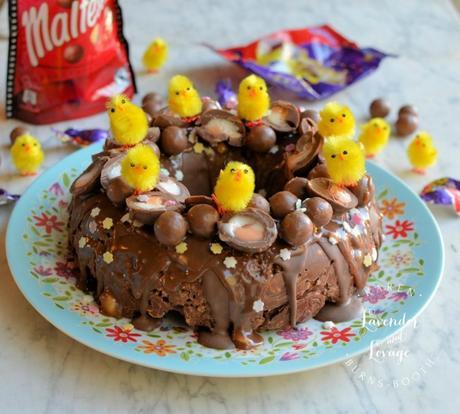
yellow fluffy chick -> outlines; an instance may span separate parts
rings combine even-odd
[[[24,134],[17,137],[14,142],[11,149],[11,156],[14,164],[22,176],[31,176],[36,174],[44,159],[44,154],[39,141],[29,134]]]
[[[171,111],[183,118],[191,120],[195,119],[202,111],[202,101],[200,95],[194,87],[192,82],[185,76],[181,75],[175,75],[170,79],[168,87],[168,104]]]
[[[164,64],[168,56],[168,46],[165,40],[161,38],[156,38],[147,48],[143,56],[143,63],[146,69],[151,73],[156,73]]]
[[[126,154],[121,163],[121,174],[126,183],[133,187],[137,194],[152,190],[157,185],[160,171],[160,163],[158,158],[153,149],[149,145],[140,144],[130,149]]]
[[[334,183],[340,186],[355,186],[365,173],[365,159],[364,150],[361,144],[349,138],[343,137],[330,137],[325,140],[322,150],[328,173]]]
[[[382,118],[372,118],[371,120],[361,126],[361,133],[359,137],[359,141],[363,144],[367,157],[371,158],[382,151],[387,144],[391,132],[390,125]]]
[[[324,137],[334,136],[336,137],[340,136],[349,137],[353,136],[355,129],[355,119],[353,113],[347,106],[334,102],[328,102],[320,112],[320,119],[318,123],[318,132]]]
[[[127,96],[121,94],[113,97],[111,99],[107,104],[107,109],[109,117],[111,132],[116,143],[127,147],[135,145],[141,142],[146,137],[148,129],[148,122],[146,114],[142,109],[131,102]]]
[[[243,79],[239,85],[238,98],[238,107],[237,105],[238,114],[241,118],[252,123],[256,123],[262,119],[268,112],[270,105],[270,98],[267,90],[267,86],[264,80],[256,75],[252,74]]]
[[[227,211],[235,212],[239,212],[245,209],[249,203],[253,195],[255,187],[255,176],[251,167],[243,163],[235,161],[231,161],[226,166],[224,170],[221,170],[214,189],[213,197],[221,214]]]
[[[420,174],[424,174],[427,168],[434,165],[437,161],[437,156],[438,152],[433,143],[432,138],[429,133],[425,132],[419,132],[410,144],[407,150],[407,153],[409,160],[413,167],[413,171]]]

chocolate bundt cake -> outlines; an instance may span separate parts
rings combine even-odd
[[[144,143],[154,149],[161,162],[160,181],[153,191],[137,195],[121,176],[121,163],[126,150],[108,139],[102,152],[94,155],[92,164],[73,182],[69,227],[71,256],[79,269],[79,287],[93,293],[103,313],[115,317],[129,317],[136,329],[153,330],[170,311],[181,313],[188,325],[198,331],[200,344],[221,349],[234,347],[247,349],[262,343],[259,330],[285,328],[312,318],[340,321],[356,316],[360,303],[356,296],[364,287],[371,272],[375,269],[382,238],[381,217],[375,202],[372,178],[366,174],[354,187],[340,187],[333,184],[320,157],[323,139],[318,133],[310,111],[301,114],[294,105],[283,101],[273,102],[270,114],[261,124],[249,127],[231,111],[218,109],[218,104],[208,101],[199,119],[186,122],[166,109],[152,113],[150,128]],[[247,209],[240,212],[220,214],[212,196],[213,189],[220,171],[230,161],[241,161],[251,166],[255,173],[256,190]]]

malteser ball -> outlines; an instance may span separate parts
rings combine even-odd
[[[268,213],[270,213],[270,205],[267,199],[261,195],[257,193],[254,193],[251,200],[248,205],[247,207],[250,207],[259,209],[264,211]]]
[[[332,217],[333,213],[333,209],[330,203],[320,197],[312,197],[304,200],[303,205],[306,209],[306,213],[314,224],[318,227],[321,227],[329,223]]]
[[[19,126],[15,128],[10,132],[10,138],[11,144],[14,144],[16,138],[24,134],[27,134],[28,132],[28,131],[25,127]]]
[[[384,118],[389,114],[390,110],[390,106],[387,101],[382,98],[379,98],[372,101],[369,110],[371,118],[380,117],[380,118]]]
[[[307,196],[306,189],[307,179],[303,177],[294,177],[285,184],[284,189],[285,190],[290,192],[296,196],[301,199],[303,199]]]
[[[159,216],[154,225],[154,232],[156,237],[160,243],[169,246],[174,246],[178,244],[185,238],[186,234],[188,228],[187,223],[183,216],[177,212],[173,211],[166,211]]]
[[[288,191],[281,191],[274,194],[270,199],[270,206],[273,217],[281,219],[289,213],[294,211],[296,208],[296,204],[298,199],[295,195]]]
[[[83,47],[77,44],[71,44],[64,48],[63,55],[64,59],[69,63],[74,64],[78,63],[83,57],[84,53],[84,51]]]
[[[301,112],[301,119],[306,118],[310,119],[316,123],[318,123],[320,118],[319,113],[318,111],[310,109],[307,109]]]
[[[418,117],[405,112],[404,114],[400,115],[395,124],[396,134],[401,137],[404,137],[409,135],[416,131],[418,127]]]
[[[246,146],[252,150],[256,152],[266,152],[270,150],[276,143],[276,134],[274,130],[270,127],[266,125],[259,125],[252,128],[251,129],[246,139]]]
[[[161,145],[163,152],[169,155],[176,155],[187,149],[188,141],[185,129],[175,126],[169,126],[162,131],[161,138]]]
[[[157,127],[149,127],[145,139],[151,141],[155,143],[159,140],[160,136],[160,129]]]
[[[304,244],[309,240],[313,233],[313,224],[309,217],[300,211],[295,211],[286,215],[282,221],[280,227],[280,233],[282,238],[288,243],[294,246],[298,246]]]
[[[191,230],[194,235],[205,238],[210,238],[216,233],[217,229],[217,223],[219,219],[219,215],[216,209],[210,205],[206,204],[197,204],[190,209],[187,214],[187,219]]]
[[[329,178],[329,175],[327,169],[326,164],[318,164],[310,171],[307,177],[308,179],[312,179],[320,177],[325,177]]]
[[[418,117],[418,111],[416,107],[412,105],[408,104],[406,104],[399,109],[398,116],[399,117],[404,114],[408,114]]]

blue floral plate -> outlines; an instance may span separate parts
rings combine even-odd
[[[67,236],[66,227],[68,216],[66,208],[70,199],[69,186],[90,161],[91,154],[100,151],[100,145],[94,145],[75,153],[42,174],[19,200],[12,214],[7,231],[7,257],[14,279],[24,295],[40,314],[59,329],[76,340],[96,350],[126,361],[162,370],[194,375],[233,377],[266,376],[297,372],[332,364],[368,350],[371,342],[381,340],[395,333],[402,324],[388,323],[389,320],[408,321],[420,313],[432,298],[441,279],[444,260],[443,245],[439,230],[431,214],[422,201],[399,180],[374,164],[369,164],[368,169],[376,182],[378,203],[384,216],[384,230],[386,237],[379,260],[380,269],[370,277],[363,300],[366,308],[366,323],[359,319],[325,328],[321,323],[311,320],[293,329],[263,333],[265,344],[251,351],[221,351],[206,348],[197,343],[195,333],[175,320],[165,320],[159,328],[149,333],[136,330],[127,320],[118,320],[101,315],[93,299],[75,287],[74,267],[66,263]]]

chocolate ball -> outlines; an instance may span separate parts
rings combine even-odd
[[[270,213],[270,205],[267,199],[261,195],[257,193],[254,193],[251,200],[248,205],[247,207],[250,207],[259,209],[264,211],[268,213]]]
[[[301,112],[301,119],[306,118],[310,119],[316,123],[318,123],[320,118],[319,112],[315,110],[309,109],[307,109]]]
[[[285,190],[290,192],[296,196],[301,199],[305,198],[307,194],[306,189],[307,179],[303,177],[294,177],[285,184],[284,189]]]
[[[288,213],[293,212],[296,208],[296,204],[298,199],[295,195],[288,191],[281,191],[274,194],[270,199],[270,206],[272,214],[275,218],[282,218],[288,214]]]
[[[161,138],[161,145],[163,152],[169,155],[176,155],[180,153],[186,149],[188,144],[187,134],[185,129],[175,126],[169,126],[162,131]]]
[[[418,127],[418,117],[408,113],[404,113],[398,117],[397,122],[396,120],[395,126],[396,132],[398,136],[403,137],[407,136],[415,132]]]
[[[295,211],[286,215],[282,221],[280,227],[280,234],[283,239],[288,243],[294,246],[298,246],[304,244],[309,240],[313,233],[313,224],[309,217],[300,211]]]
[[[156,237],[160,243],[169,246],[174,246],[181,242],[185,237],[188,229],[187,222],[182,215],[177,212],[173,211],[166,211],[159,216],[154,225],[154,232]]]
[[[246,138],[246,146],[252,150],[256,152],[266,152],[270,150],[276,143],[276,134],[274,130],[270,127],[266,125],[259,125],[252,128]]]
[[[408,104],[403,106],[399,109],[398,116],[399,117],[404,114],[408,114],[418,117],[418,111],[416,107]]]
[[[369,109],[370,114],[372,118],[378,117],[383,118],[384,118],[389,114],[390,110],[390,106],[388,102],[382,98],[378,98],[373,101],[372,102]]]
[[[145,112],[151,116],[154,117],[156,113],[162,109],[165,105],[164,98],[163,100],[162,96],[154,92],[152,92],[145,95],[142,100],[142,107],[144,111]]]
[[[16,138],[24,134],[26,134],[29,132],[25,127],[19,126],[15,128],[10,132],[10,138],[11,144],[14,144]]]
[[[83,57],[84,53],[84,51],[83,47],[77,44],[71,44],[64,48],[63,55],[64,59],[69,63],[74,64],[78,63]]]
[[[312,197],[304,200],[303,205],[306,209],[306,213],[311,220],[317,227],[321,227],[329,223],[332,217],[333,213],[333,209],[330,203],[320,197]]]
[[[191,230],[194,235],[205,238],[210,238],[216,233],[217,229],[217,223],[220,217],[216,209],[208,204],[197,204],[190,209],[187,214],[187,219]]]
[[[151,141],[155,143],[159,140],[160,136],[160,129],[157,127],[149,127],[148,130],[147,134],[145,138],[147,140]]]

